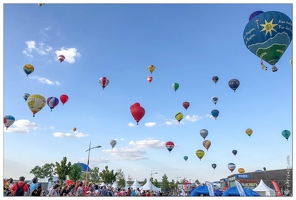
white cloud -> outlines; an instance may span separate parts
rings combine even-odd
[[[58,137],[62,138],[67,137],[74,137],[79,138],[88,136],[87,134],[75,132],[76,133],[66,133],[58,132],[54,132],[53,135],[54,137]]]
[[[65,58],[64,62],[73,63],[75,63],[76,59],[74,58],[79,57],[81,57],[81,55],[77,50],[76,48],[69,48],[65,49],[63,46],[60,50],[56,50],[55,52],[56,56],[57,59],[59,55],[64,55],[65,57]]]
[[[149,122],[144,124],[146,125],[144,126],[151,127],[152,127],[156,125],[156,123],[154,122]]]
[[[165,143],[159,140],[157,140],[150,138],[148,138],[144,140],[136,141],[135,142],[133,141],[129,142],[129,145],[133,146],[137,148],[150,148],[159,149],[164,148],[165,144]]]
[[[120,138],[120,141],[126,140],[124,138]]]
[[[171,125],[175,125],[184,124],[183,120],[182,122],[181,120],[180,123],[176,120],[170,119],[166,119],[166,121],[164,123],[165,125],[170,126]]]
[[[33,54],[32,54],[35,50],[38,54],[42,55],[46,55],[52,51],[53,49],[52,47],[48,46],[41,42],[38,46],[36,46],[36,42],[34,41],[27,41],[25,42],[27,46],[24,51],[23,49],[23,54],[27,55],[25,56],[33,57]]]
[[[54,126],[51,126],[48,128],[53,129],[54,129]]]
[[[46,78],[36,76],[32,75],[34,76],[29,76],[30,79],[34,79],[40,81],[38,82],[44,83],[50,85],[58,85],[59,87],[60,83],[57,81],[52,81]]]
[[[214,119],[214,117],[210,114],[206,114],[205,117]]]
[[[204,117],[200,117],[197,115],[191,115],[193,116],[188,115],[184,118],[187,120],[193,122],[197,121],[203,118]]]
[[[137,124],[135,124],[131,122],[127,124],[129,125],[127,126],[133,127]]]
[[[103,150],[103,152],[112,156],[116,159],[114,160],[138,160],[147,159],[147,157],[143,155],[147,153],[144,150],[136,148],[112,148],[114,149]]]
[[[15,121],[6,131],[6,127],[4,131],[10,133],[29,133],[31,129],[32,130],[36,130],[40,127],[36,124],[37,123],[31,122],[29,120],[23,119],[22,119]]]

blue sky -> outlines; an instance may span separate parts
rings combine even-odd
[[[13,115],[17,121],[7,130],[3,126],[3,177],[17,179],[23,175],[29,180],[34,176],[28,172],[37,165],[59,161],[65,156],[73,163],[87,161],[87,150],[90,140],[93,146],[102,145],[100,149],[91,149],[90,166],[102,169],[107,165],[116,171],[120,169],[128,176],[140,181],[150,177],[151,171],[159,173],[152,176],[160,181],[165,173],[169,179],[187,179],[203,181],[217,181],[232,174],[227,167],[228,163],[236,163],[235,174],[238,168],[244,168],[246,172],[253,172],[264,167],[268,170],[287,168],[286,157],[292,155],[292,134],[288,141],[280,134],[284,130],[292,130],[292,68],[289,64],[289,60],[292,56],[292,43],[277,64],[278,71],[273,73],[269,64],[265,63],[269,70],[261,70],[260,60],[247,49],[243,41],[243,31],[248,21],[249,15],[256,10],[269,11],[281,11],[292,19],[292,4],[103,4],[46,4],[41,7],[35,4],[4,4],[3,39],[4,44],[3,65],[3,115]],[[46,99],[51,96],[59,98],[63,94],[68,94],[69,100],[64,106],[61,102],[51,111],[47,104],[34,118],[23,97],[23,93],[40,94]],[[130,106],[138,101],[146,112],[138,126],[130,113]],[[200,129],[207,129],[209,133],[206,139],[212,143],[208,151],[201,145],[204,140],[200,134]],[[235,93],[228,85],[228,81],[234,78],[241,82]],[[27,77],[23,70],[23,66],[28,63],[35,67],[35,71]],[[109,85],[103,90],[99,83],[99,79],[104,76],[110,80]],[[166,141],[173,141],[175,146],[171,153],[165,147]],[[199,149],[205,150],[205,155],[200,161],[194,153]],[[180,125],[175,118],[176,112],[182,112],[184,117]],[[210,116],[213,109],[217,109],[221,112],[216,120]],[[59,54],[65,55],[66,59],[62,64],[56,59]],[[181,104],[185,101],[191,102],[187,112]],[[148,70],[148,65],[154,65],[156,68],[152,75]],[[181,87],[175,92],[172,87],[172,83],[178,83]],[[250,127],[254,133],[249,137],[244,131]],[[220,99],[216,105],[210,99],[215,95]],[[212,76],[218,76],[219,80],[216,84],[212,81]],[[118,141],[112,150],[110,143],[114,139]],[[154,80],[149,84],[146,78],[151,75]],[[234,149],[238,151],[236,157],[231,153]],[[218,165],[215,170],[210,166],[214,163]],[[183,156],[188,156],[188,160],[184,161]],[[76,132],[72,131],[73,126],[77,128]]]

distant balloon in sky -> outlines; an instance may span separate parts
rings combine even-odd
[[[213,169],[214,169],[218,166],[214,163],[211,165]]]
[[[287,140],[288,141],[289,136],[290,138],[291,132],[288,130],[283,130],[282,132],[283,138],[284,136]]]
[[[211,99],[214,104],[215,104],[215,106],[218,101],[218,97],[217,96],[213,96]]]
[[[110,143],[111,147],[114,148],[117,143],[117,141],[115,140],[111,140]]]
[[[237,88],[238,88],[240,84],[239,80],[235,79],[231,79],[228,83],[229,86],[232,90],[233,88],[234,93],[235,92]]]
[[[59,55],[58,58],[59,61],[62,62],[65,60],[65,56],[63,55]]]
[[[218,76],[214,76],[212,79],[214,81],[215,85],[219,79]]]
[[[190,103],[186,101],[187,102],[183,102],[183,107],[187,110],[190,105]]]
[[[34,95],[30,95],[27,100],[27,104],[29,108],[32,112],[33,113],[33,117],[35,117],[35,114],[40,111],[44,107],[46,103],[46,99],[41,95],[37,94],[32,94]]]
[[[261,59],[267,62],[273,66],[278,62],[288,47],[292,40],[292,22],[290,18],[285,14],[281,12],[275,11],[271,11],[265,12],[261,11],[257,11],[252,13],[246,26],[243,32],[243,36],[244,42],[247,48],[254,54]]]
[[[179,84],[178,83],[174,83],[173,82],[172,87],[174,89],[175,93],[179,87]]]
[[[60,101],[61,101],[63,105],[67,102],[69,98],[66,94],[62,94],[60,97]]]
[[[215,109],[211,111],[212,116],[216,119],[218,117],[219,113],[220,112],[216,109]]]
[[[237,154],[237,150],[232,150],[232,152],[235,156]]]
[[[196,156],[201,160],[205,154],[206,153],[202,150],[200,149],[196,151]]]
[[[40,7],[44,5],[44,3],[38,3],[39,8]]]
[[[293,58],[291,57],[289,61],[290,65],[293,66]]]
[[[232,173],[236,167],[237,166],[233,163],[229,163],[228,166],[228,168]]]
[[[31,95],[27,93],[24,93],[23,97],[25,100],[26,102],[27,100],[27,98]]]
[[[244,168],[239,168],[238,171],[240,173],[244,173],[245,172]]]
[[[152,76],[148,76],[147,79],[148,82],[151,83],[153,79],[153,77]]]
[[[177,112],[175,115],[176,120],[180,123],[180,122],[183,118],[183,114],[181,112]]]
[[[54,97],[49,97],[47,100],[47,104],[50,108],[52,112],[52,109],[56,107],[59,103],[59,102],[58,98]]]
[[[148,69],[150,71],[151,75],[155,69],[155,66],[154,65],[150,65],[149,64]]]
[[[272,68],[272,72],[276,72],[278,70],[276,66],[273,66]]]
[[[245,131],[248,136],[250,137],[252,135],[253,131],[252,129],[248,128],[249,129],[245,129],[247,130]]]
[[[167,142],[166,143],[166,147],[169,152],[171,152],[172,151],[174,147],[174,143],[170,141],[169,141]]]
[[[203,145],[207,150],[208,152],[209,147],[210,149],[211,143],[209,140],[204,140],[202,144],[203,144]]]
[[[73,129],[72,127],[73,132],[75,132],[77,130],[75,126]]]
[[[142,108],[138,102],[134,104],[130,107],[130,109],[131,113],[134,119],[135,120],[136,120],[138,126],[138,122],[142,119],[145,114],[145,109],[143,107]]]
[[[34,66],[30,64],[26,64],[26,66],[25,64],[23,68],[24,72],[28,75],[27,76],[33,72],[34,72]]]
[[[201,129],[200,131],[200,135],[204,138],[205,141],[205,137],[206,138],[208,134],[208,130],[206,129]]]
[[[109,79],[108,79],[105,77],[101,77],[99,80],[100,85],[104,88],[103,89],[109,84]]]
[[[188,160],[188,156],[184,156],[183,158],[186,162]]]
[[[6,130],[15,122],[15,118],[11,115],[6,115],[4,118],[4,124],[6,128]]]

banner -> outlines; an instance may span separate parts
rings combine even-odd
[[[272,183],[275,189],[277,197],[278,196],[283,196],[280,189],[278,185],[274,180],[270,180]]]
[[[246,196],[245,192],[241,184],[240,185],[240,181],[239,183],[236,179],[235,182],[237,188],[240,195],[241,196]]]
[[[207,181],[205,181],[205,183],[208,188],[209,192],[209,196],[215,196],[214,193],[214,187],[212,183]]]

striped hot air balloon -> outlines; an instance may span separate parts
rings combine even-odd
[[[101,77],[99,80],[99,82],[103,89],[109,84],[109,79],[108,79],[105,77]]]
[[[174,147],[174,143],[172,141],[168,141],[167,143],[166,141],[166,147],[169,152],[171,152],[172,151]]]
[[[180,123],[180,122],[183,118],[183,114],[180,112],[176,113],[175,116],[176,120]]]

